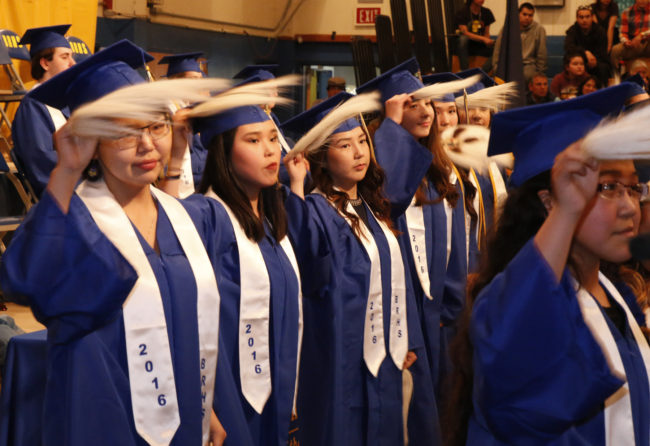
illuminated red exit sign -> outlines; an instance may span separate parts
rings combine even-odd
[[[376,16],[381,14],[381,8],[356,8],[356,24],[374,24],[375,22]]]

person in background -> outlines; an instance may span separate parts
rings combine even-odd
[[[607,39],[606,32],[593,21],[593,13],[590,6],[578,6],[576,13],[576,22],[566,30],[566,34],[564,42],[564,48],[566,53],[575,52],[579,51],[584,52],[587,62],[585,67],[587,72],[597,77],[602,85],[606,85],[611,77],[611,67],[607,52]]]
[[[640,59],[636,59],[630,64],[629,74],[628,78],[634,76],[638,74],[644,80],[646,90],[650,84],[650,70],[648,66],[644,60]]]
[[[524,68],[524,77],[527,82],[537,73],[546,73],[547,67],[547,59],[546,32],[543,26],[534,20],[535,7],[529,2],[525,2],[520,5],[519,10],[519,16],[522,47],[522,53]],[[502,30],[497,39],[493,56],[492,61],[494,71],[496,71],[497,67],[502,36]]]
[[[52,134],[67,122],[68,109],[60,110],[42,103],[27,95],[22,100],[16,112],[12,125],[12,136],[14,144],[14,152],[25,171],[27,179],[33,188],[39,198],[48,182],[50,173],[56,164],[57,156],[52,143]],[[69,42],[64,36],[71,25],[52,26],[28,29],[22,37],[19,43],[23,45],[30,44],[31,70],[31,75],[37,82],[34,88],[75,64]]]
[[[467,0],[466,4],[462,8],[456,15],[456,25],[459,31],[457,50],[461,71],[469,68],[469,56],[473,55],[477,55],[485,57],[489,59],[491,57],[495,41],[491,39],[489,31],[490,25],[496,21],[491,10],[482,6],[486,0]]]
[[[578,97],[586,94],[592,93],[602,88],[603,86],[599,79],[595,75],[591,75],[581,83],[579,87],[579,92]]]
[[[607,34],[607,53],[609,54],[613,46],[619,42],[619,36],[618,29],[616,26],[619,16],[619,9],[615,0],[598,0],[592,4],[593,18],[594,22],[598,24]]]
[[[648,0],[636,0],[632,6],[624,10],[621,16],[620,42],[612,47],[611,52],[612,63],[614,70],[620,70],[621,60],[626,59],[635,58],[641,56],[650,56],[650,46],[648,43],[648,33],[650,30],[650,6]]]
[[[204,168],[207,156],[207,151],[201,143],[200,135],[193,133],[186,152],[181,169],[181,175],[179,187],[179,197],[184,198],[194,193],[195,189],[200,183]],[[191,52],[165,56],[159,60],[159,64],[168,64],[168,69],[166,75],[167,79],[201,79],[206,76],[200,66],[198,59],[204,56],[204,52]],[[175,104],[182,108],[190,104]]]
[[[526,95],[526,105],[531,105],[556,101],[556,97],[549,91],[548,84],[548,79],[544,73],[536,73],[530,80],[528,83],[528,91]]]
[[[329,98],[334,96],[339,93],[346,91],[346,82],[344,78],[340,77],[332,77],[328,79],[327,86],[327,97]]]
[[[563,59],[564,70],[553,78],[550,88],[551,93],[563,100],[572,98],[578,96],[578,87],[589,75],[585,72],[586,58],[583,52],[566,52]]]

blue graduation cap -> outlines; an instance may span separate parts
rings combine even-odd
[[[496,85],[495,79],[493,79],[486,73],[480,68],[472,68],[456,73],[460,77],[458,78],[466,79],[477,74],[481,75],[481,80],[477,83],[467,89],[467,93],[470,94],[485,88],[491,87]]]
[[[50,48],[62,47],[63,48],[70,48],[70,44],[64,36],[71,26],[69,23],[65,25],[60,25],[32,28],[27,30],[22,37],[19,43],[21,45],[30,44],[30,55],[32,58],[39,52],[45,49]]]
[[[249,65],[233,76],[233,79],[247,79],[256,76],[261,80],[267,80],[275,78],[274,72],[280,66],[277,64],[267,64],[263,65]]]
[[[339,105],[354,96],[345,92],[341,92],[284,122],[281,126],[281,130],[292,132],[301,136],[305,134],[318,123],[335,108]],[[353,118],[349,118],[333,131],[332,134],[348,131],[360,126],[359,120]]]
[[[515,159],[514,169],[509,181],[515,186],[519,186],[527,180],[551,168],[557,155],[569,145],[583,137],[605,117],[611,114],[619,114],[626,100],[634,93],[634,86],[626,81],[618,85],[599,90],[593,93],[568,100],[518,108],[494,114],[492,121],[488,151],[489,156],[513,152]]]
[[[230,109],[214,115],[193,119],[193,130],[200,133],[200,140],[204,147],[208,147],[212,139],[218,135],[242,125],[263,122],[271,119],[269,115],[260,106],[244,106]]]
[[[449,82],[462,79],[457,74],[449,72],[441,72],[423,76],[423,81],[425,85],[433,85],[439,83]],[[434,102],[448,103],[455,102],[455,98],[454,94],[450,93],[440,98],[436,98]]]
[[[198,61],[198,58],[203,57],[204,53],[202,52],[191,52],[187,53],[184,53],[166,56],[159,60],[158,64],[168,64],[167,77],[179,73],[190,71],[198,72],[203,74]]]
[[[58,74],[27,94],[33,98],[48,105],[61,109],[68,106],[72,112],[81,105],[99,98],[122,87],[143,82],[144,80],[135,69],[143,66],[149,61],[153,60],[153,57],[137,46],[127,40],[122,40],[87,58],[81,62]]]
[[[422,81],[415,76],[420,70],[416,58],[412,58],[394,67],[362,85],[355,90],[357,94],[378,90],[381,92],[381,99],[383,103],[397,94],[410,93],[424,87]]]

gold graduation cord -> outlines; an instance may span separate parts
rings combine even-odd
[[[496,186],[493,174],[491,169],[488,168],[493,194],[494,200],[493,198],[494,203],[493,220],[492,224],[496,224],[496,218],[498,207],[498,196],[496,188]]]
[[[486,235],[487,227],[486,229],[485,212],[484,203],[481,188],[476,173],[472,167],[468,173],[474,178],[479,199],[479,209],[476,210],[478,215],[478,224],[479,224],[477,241],[479,250],[480,252],[481,242]]]

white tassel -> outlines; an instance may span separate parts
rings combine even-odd
[[[145,121],[153,121],[159,119],[161,115],[170,111],[170,106],[175,102],[195,103],[209,99],[209,92],[213,90],[224,90],[231,85],[231,80],[213,78],[203,79],[178,79],[162,80],[157,82],[136,84],[119,89],[99,99],[84,105],[75,110],[68,121],[72,133],[78,136],[107,138],[118,137],[133,131],[129,126],[119,124],[116,119],[131,119]]]
[[[490,131],[484,127],[475,125],[460,125],[455,127],[446,129],[440,136],[442,145],[451,161],[456,165],[468,170],[473,168],[477,173],[485,174],[488,169],[488,160],[487,153]]]
[[[470,87],[480,81],[481,75],[477,74],[466,79],[462,79],[453,81],[437,83],[432,85],[426,86],[410,94],[411,97],[416,100],[425,99],[432,99],[441,98],[445,95],[461,91]]]
[[[290,87],[294,87],[301,84],[302,76],[298,75],[289,75],[265,81],[251,83],[236,87],[226,91],[205,101],[192,109],[188,117],[203,117],[213,115],[235,107],[254,105],[263,105],[273,103],[277,105],[285,105],[293,102],[292,100],[278,95],[282,93],[286,93]]]
[[[296,143],[293,148],[287,155],[290,159],[301,153],[313,151],[323,146],[332,133],[345,121],[360,114],[381,110],[380,94],[377,92],[373,92],[354,96],[337,107],[328,114]]]
[[[490,87],[485,88],[474,93],[467,95],[467,105],[471,108],[486,108],[496,110],[501,110],[512,104],[515,99],[519,96],[519,92],[516,81]],[[459,96],[456,100],[457,107],[464,108],[464,98]]]
[[[650,120],[650,107],[644,107],[625,114],[619,117],[604,120],[584,137],[582,146],[587,153],[597,159],[608,160],[650,159],[650,129],[647,124]]]

